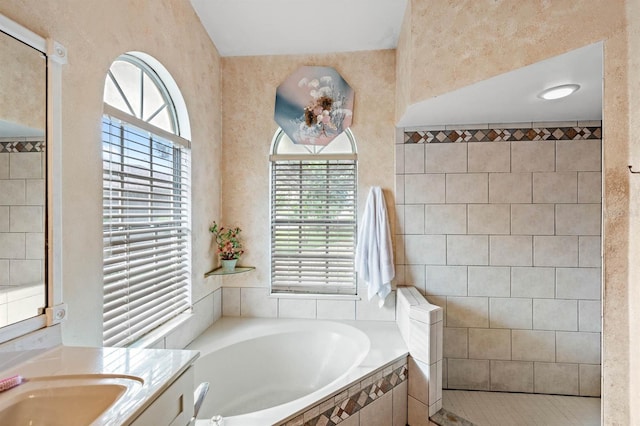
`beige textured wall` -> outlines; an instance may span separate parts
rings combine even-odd
[[[629,374],[630,380],[630,401],[636,401],[630,405],[630,424],[640,424],[640,405],[636,403],[640,400],[640,337],[640,275],[640,213],[640,175],[630,176],[629,188],[630,192],[629,243],[629,283],[628,288],[629,314],[630,358]],[[640,133],[640,118],[637,113],[640,109],[640,18],[640,0],[629,0],[627,4],[627,16],[636,18],[628,20],[629,65],[628,86],[629,111],[637,112],[629,114],[629,162],[636,171],[640,170],[640,143],[638,137]]]
[[[395,50],[319,55],[244,57],[223,58],[223,199],[222,222],[229,225],[237,225],[242,228],[246,251],[240,263],[256,266],[256,271],[246,274],[225,277],[224,286],[269,287],[269,154],[272,138],[278,126],[273,119],[275,94],[278,85],[301,65],[332,66],[342,75],[355,91],[355,102],[352,129],[358,144],[358,167],[359,211],[362,212],[371,185],[382,186],[388,206],[393,204],[395,128],[394,123]]]
[[[410,81],[409,96],[398,97],[396,117],[400,117],[409,105],[604,39],[604,141],[603,145],[604,197],[604,286],[603,357],[603,413],[606,424],[630,425],[630,376],[635,390],[638,373],[630,374],[629,363],[630,350],[629,293],[631,288],[629,278],[629,259],[638,255],[629,249],[629,174],[626,168],[629,154],[630,128],[628,101],[628,70],[626,1],[596,0],[581,2],[569,0],[548,1],[526,0],[476,0],[428,2],[420,0],[410,0],[412,9],[410,20],[412,41],[396,52],[399,58],[408,55],[412,59],[409,66],[399,68],[397,78],[399,85]],[[628,0],[630,9],[637,11],[637,0]]]
[[[197,301],[217,288],[221,282],[212,278],[205,280],[203,274],[214,265],[207,224],[219,214],[220,201],[221,97],[219,56],[188,1],[179,0],[140,1],[134,0],[60,0],[49,2],[34,0],[4,0],[0,5],[0,12],[42,36],[54,38],[68,49],[69,63],[64,66],[62,74],[63,202],[63,276],[64,300],[69,304],[69,319],[63,324],[63,342],[72,345],[101,345],[102,321],[101,155],[100,128],[104,80],[110,64],[118,55],[132,50],[145,52],[156,58],[168,69],[180,88],[189,112],[192,133],[193,237],[193,300]]]
[[[0,120],[16,123],[35,129],[40,129],[44,135],[46,104],[46,63],[44,58],[38,51],[11,37],[2,33],[0,37],[0,58],[2,58],[2,65],[0,69]],[[0,137],[14,135],[0,135]]]

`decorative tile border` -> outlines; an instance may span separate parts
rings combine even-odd
[[[323,401],[283,424],[285,426],[334,426],[339,424],[368,405],[393,389],[407,379],[408,375],[407,358],[405,357],[392,365],[373,373],[366,378],[352,386],[348,389],[328,399]]]
[[[477,142],[522,141],[542,141],[602,139],[602,129],[598,126],[575,126],[573,127],[508,128],[480,129],[454,130],[438,130],[410,131],[404,133],[404,144],[423,143],[444,143]]]
[[[0,153],[33,152],[44,152],[46,145],[44,141],[0,141]]]

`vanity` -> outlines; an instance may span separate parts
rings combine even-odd
[[[25,379],[21,384],[0,392],[0,424],[45,424],[51,426],[188,425],[194,414],[194,383],[192,366],[198,355],[197,351],[156,349],[71,347],[62,345],[60,323],[67,318],[67,308],[62,297],[62,272],[61,170],[62,166],[61,109],[61,73],[67,58],[66,48],[50,39],[45,39],[0,14],[0,52],[2,71],[0,85],[0,217],[11,218],[0,224],[0,381],[18,375]]]
[[[20,375],[25,379],[24,383],[0,393],[0,424],[30,424],[29,421],[50,426],[92,425],[99,426],[133,425],[137,426],[158,425],[187,426],[193,416],[194,402],[192,365],[198,356],[197,351],[152,349],[97,348],[57,346],[37,353],[19,353],[3,354],[8,363],[30,357],[2,371],[0,379]]]

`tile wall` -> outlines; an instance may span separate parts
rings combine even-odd
[[[396,283],[416,286],[431,302],[445,308],[443,386],[449,388],[596,396],[600,394],[601,327],[601,126],[599,122],[534,123],[407,129],[396,147]]]
[[[381,309],[376,298],[370,302],[367,299],[367,287],[359,287],[357,297],[300,295],[292,296],[281,295],[271,296],[268,287],[222,287],[222,316],[317,319],[328,320],[364,320],[395,321],[396,294],[394,290],[388,295]],[[234,278],[230,276],[224,278],[231,280]]]
[[[44,306],[44,288],[40,284],[44,282],[44,254],[45,172],[44,142],[41,140],[0,138],[0,326],[37,314],[37,308]],[[25,308],[30,314],[23,316]],[[20,291],[12,291],[20,286]]]

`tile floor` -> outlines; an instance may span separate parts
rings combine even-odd
[[[443,390],[443,408],[469,421],[478,426],[532,426],[536,425],[545,426],[592,426],[600,425],[600,398],[580,397],[552,395],[469,391]]]

